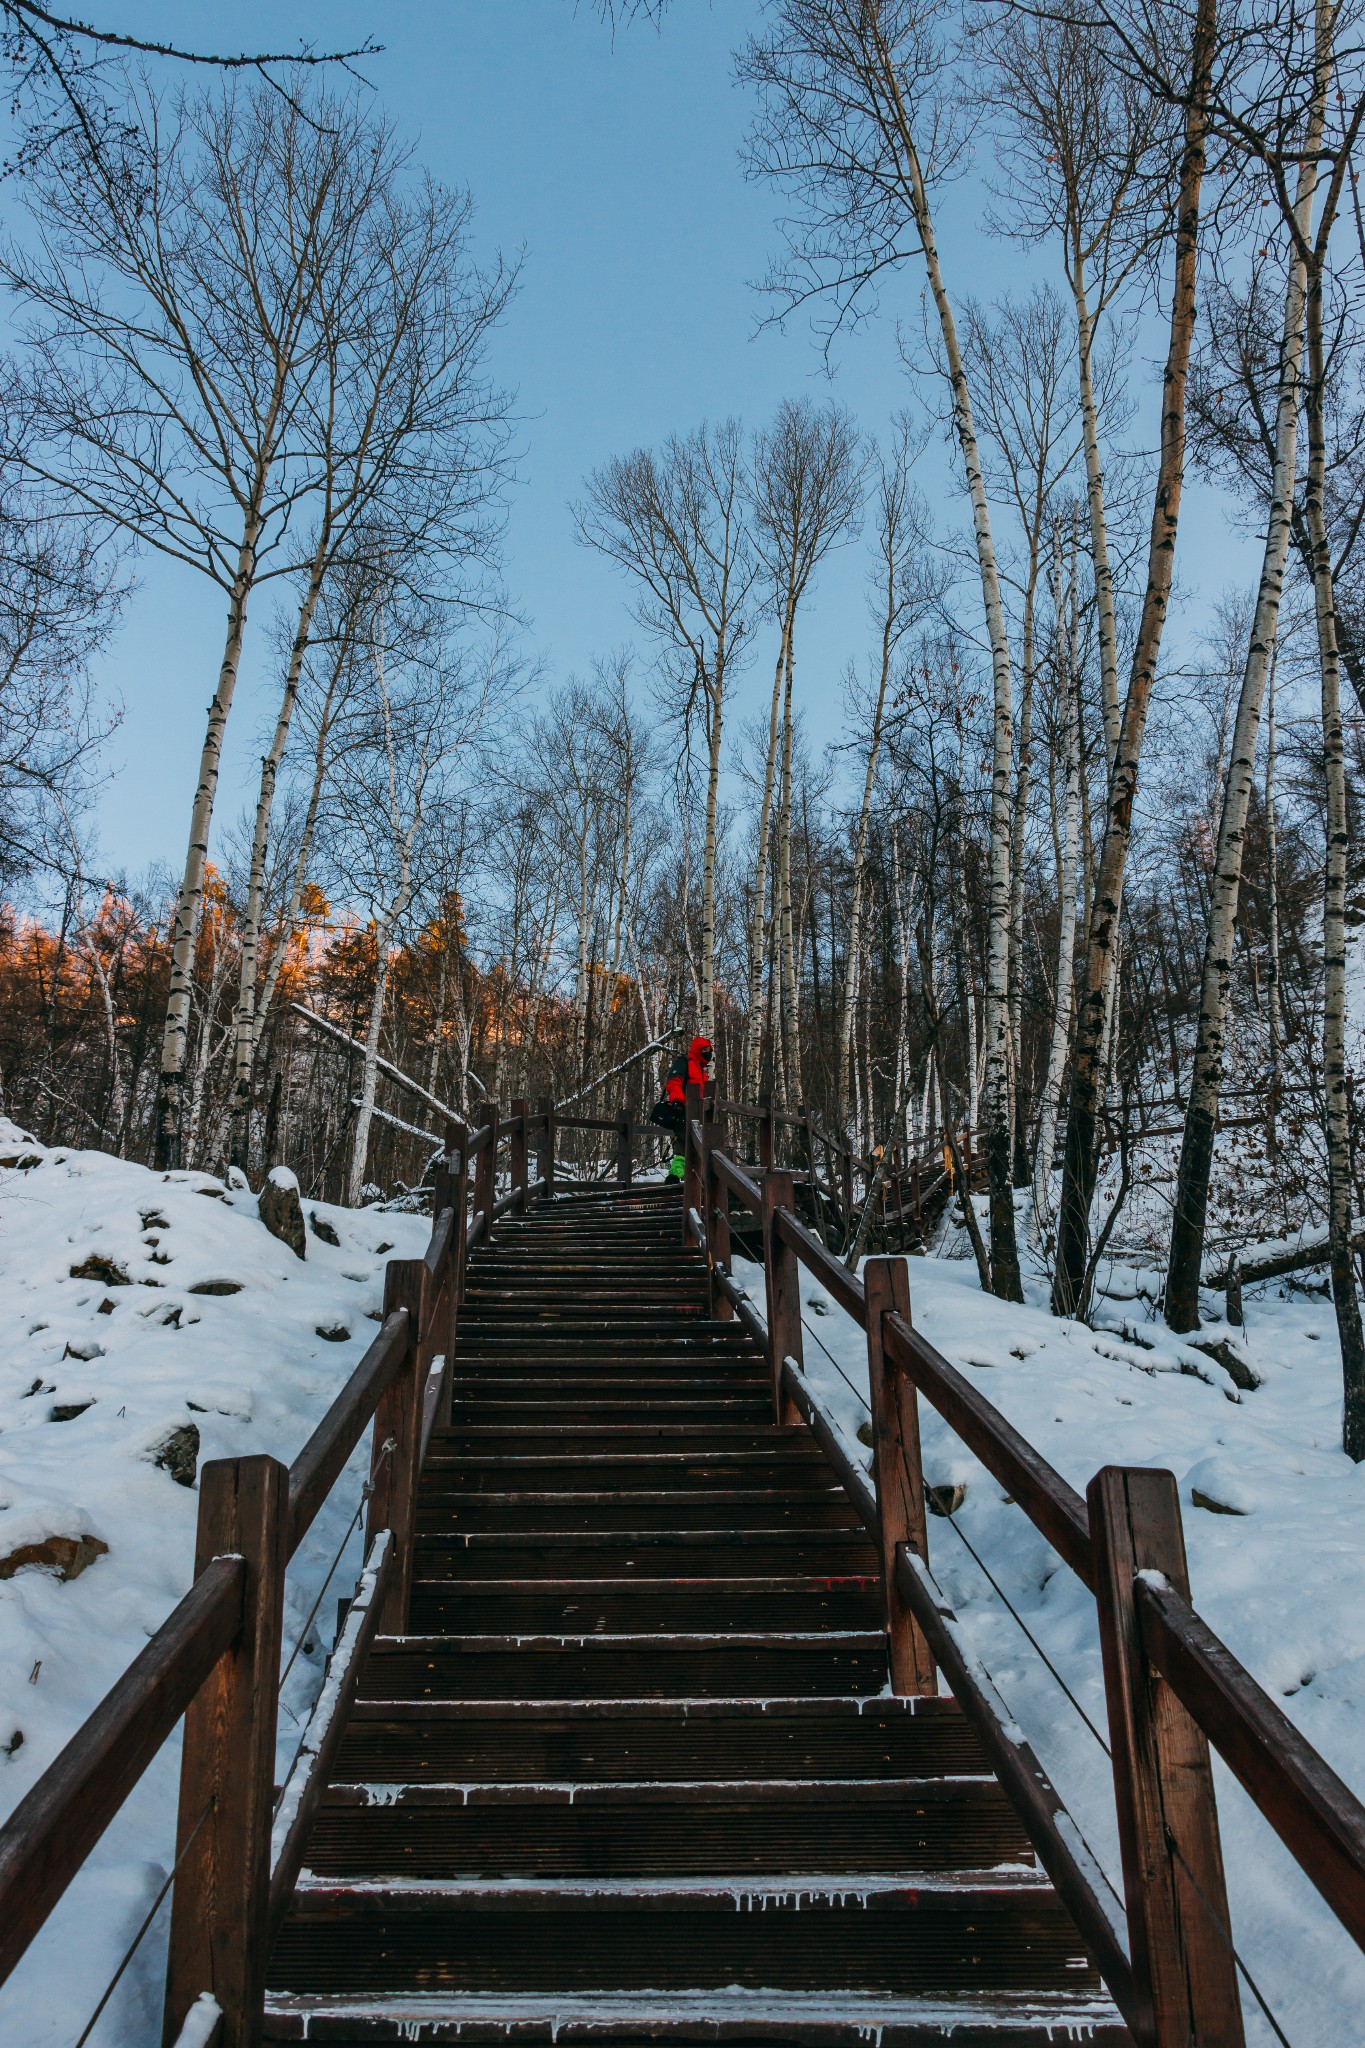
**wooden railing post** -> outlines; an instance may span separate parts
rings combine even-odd
[[[463,1291],[466,1219],[465,1215],[467,1179],[462,1151],[453,1148],[435,1176],[433,1198],[433,1223],[447,1207],[453,1212],[453,1226],[445,1271],[440,1283],[445,1299],[439,1328],[433,1327],[431,1335],[431,1355],[444,1354],[445,1366],[436,1424],[442,1428],[450,1426],[452,1389],[459,1309]]]
[[[485,1105],[489,1131],[488,1141],[477,1155],[475,1179],[475,1209],[483,1211],[486,1218],[485,1241],[492,1227],[492,1212],[496,1194],[497,1155],[499,1147],[498,1132],[500,1119],[498,1103],[490,1099]]]
[[[771,1095],[764,1094],[759,1097],[760,1115],[757,1128],[758,1165],[763,1172],[771,1170],[774,1164],[774,1122]]]
[[[701,1121],[703,1096],[701,1084],[689,1081],[685,1087],[684,1158],[682,1236],[684,1244],[690,1242],[689,1211],[695,1207],[700,1211],[702,1205],[700,1163],[693,1132],[693,1124]]]
[[[728,1186],[721,1182],[714,1165],[716,1146],[714,1142],[708,1144],[706,1156],[707,1214],[708,1242],[711,1248],[713,1276],[717,1269],[729,1273],[731,1268],[730,1192]],[[736,1312],[728,1296],[715,1285],[713,1277],[712,1288],[712,1315],[721,1321],[734,1319]]]
[[[426,1264],[421,1260],[391,1260],[387,1266],[383,1310],[384,1318],[405,1307],[410,1317],[408,1349],[403,1362],[376,1406],[372,1441],[371,1486],[367,1519],[367,1545],[383,1528],[392,1531],[395,1558],[378,1623],[382,1633],[401,1633],[406,1627],[412,1572],[421,1428],[421,1412],[429,1346],[426,1326],[430,1320]]]
[[[790,1425],[802,1419],[782,1388],[782,1364],[788,1356],[803,1365],[803,1346],[800,1307],[800,1271],[796,1254],[780,1236],[775,1221],[778,1208],[794,1208],[794,1183],[790,1171],[773,1168],[764,1174],[762,1220],[767,1316],[775,1420]]]
[[[623,1110],[617,1120],[617,1146],[616,1175],[618,1184],[630,1185],[632,1181],[632,1121],[628,1110]]]
[[[545,1120],[545,1129],[537,1156],[538,1175],[544,1182],[544,1199],[548,1201],[553,1197],[555,1185],[555,1157],[556,1131],[554,1101],[548,1096],[541,1099]]]
[[[891,1311],[912,1320],[907,1268],[903,1258],[868,1258],[861,1271],[865,1293],[867,1345],[874,1456],[874,1476],[879,1512],[883,1587],[891,1680],[894,1693],[903,1696],[934,1694],[937,1689],[935,1660],[901,1593],[895,1569],[896,1546],[906,1544],[928,1563],[928,1546],[917,1393],[910,1378],[883,1346],[883,1317]]]
[[[268,1947],[269,1858],[285,1569],[288,1556],[288,1471],[268,1455],[207,1462],[200,1470],[196,1576],[218,1555],[239,1554],[247,1564],[242,1631],[192,1701],[185,1714],[177,1838],[177,1871],[172,1906],[163,2039],[172,2044],[200,1993],[210,1991],[223,2009],[222,2048],[255,2048],[261,2038]]]
[[[1158,1571],[1187,1599],[1189,1586],[1176,1480],[1168,1471],[1105,1467],[1090,1482],[1087,1496],[1135,1996],[1139,2010],[1140,2037],[1161,2048],[1243,2048],[1244,2040],[1207,1738],[1145,1656],[1133,1594],[1138,1572]]]
[[[510,1115],[515,1123],[510,1142],[510,1169],[512,1190],[519,1196],[515,1207],[523,1214],[527,1207],[527,1190],[529,1182],[527,1126],[528,1106],[526,1098],[514,1098],[510,1106]]]

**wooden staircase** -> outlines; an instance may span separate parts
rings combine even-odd
[[[852,1504],[809,1432],[774,1426],[765,1359],[737,1321],[711,1319],[705,1259],[683,1244],[677,1188],[572,1192],[503,1222],[470,1260],[453,1385],[453,1426],[436,1437],[422,1477],[409,1632],[373,1644],[270,1965],[266,2039],[326,2042],[691,2042],[1004,2044],[1130,2039],[956,1703],[890,1695],[876,1553]]]

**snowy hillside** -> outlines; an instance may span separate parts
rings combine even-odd
[[[1240,1394],[1222,1367],[1153,1320],[1154,1274],[1116,1274],[1110,1284],[1130,1298],[1101,1302],[1095,1330],[1050,1316],[1041,1277],[1026,1280],[1027,1304],[1018,1308],[981,1294],[971,1262],[910,1258],[910,1290],[916,1324],[1080,1491],[1104,1463],[1170,1467],[1179,1481],[1194,1599],[1198,1609],[1351,1787],[1365,1795],[1365,1472],[1340,1451],[1340,1363],[1331,1303],[1275,1284],[1246,1294],[1247,1335],[1206,1326],[1199,1341],[1233,1340],[1262,1384]],[[1024,1516],[926,1404],[922,1403],[926,1482],[966,1490],[955,1516],[929,1522],[931,1565],[984,1661],[1115,1885],[1119,1874],[1109,1761],[955,1532],[969,1541],[1102,1735],[1107,1733],[1094,1601]],[[1358,2040],[1365,1997],[1365,1961],[1238,1787],[1219,1766],[1219,1799],[1236,1941],[1294,2048]],[[806,1371],[852,1447],[867,1413],[864,1333],[803,1273]],[[1275,2039],[1243,1989],[1251,2043]],[[735,1267],[756,1302],[764,1299],[761,1268]]]
[[[192,1476],[198,1461],[265,1450],[286,1461],[294,1456],[375,1333],[386,1258],[419,1254],[430,1229],[423,1217],[303,1204],[310,1225],[304,1261],[263,1228],[254,1196],[196,1172],[164,1176],[97,1152],[46,1150],[0,1120],[0,1814],[7,1814],[163,1620],[190,1581],[197,1505]],[[75,2042],[164,1877],[173,1838],[178,1745],[168,1745],[15,1975],[0,1993],[0,2038],[11,2048]],[[367,1449],[362,1448],[291,1567],[284,1642],[288,1658],[356,1506]],[[153,1929],[91,2040],[94,2048],[158,2038],[162,1925]],[[281,1768],[291,1755],[335,1630],[335,1595],[349,1593],[360,1555],[355,1535],[290,1676],[281,1721]]]
[[[303,1205],[311,1223],[304,1262],[263,1229],[254,1197],[197,1173],[163,1177],[98,1153],[44,1149],[0,1123],[0,1812],[8,1812],[170,1609],[189,1580],[195,1522],[194,1463],[254,1449],[292,1458],[373,1332],[386,1257],[418,1253],[429,1228],[421,1217]],[[1240,1391],[1223,1367],[1152,1320],[1153,1275],[1111,1269],[1094,1330],[1049,1316],[1040,1275],[1021,1309],[981,1296],[969,1261],[910,1260],[917,1323],[1080,1489],[1102,1462],[1165,1464],[1179,1477],[1196,1605],[1350,1784],[1365,1790],[1365,1474],[1339,1451],[1339,1367],[1331,1305],[1302,1288],[1248,1291],[1246,1334],[1204,1330],[1233,1343],[1256,1388]],[[932,1485],[966,1491],[955,1517],[930,1523],[933,1567],[1110,1875],[1118,1879],[1107,1760],[954,1531],[966,1536],[1102,1734],[1104,1713],[1092,1600],[945,1427],[926,1414],[926,1466]],[[0,2038],[15,2048],[70,2048],[164,1879],[173,1830],[176,1753],[169,1745],[0,1999]],[[1220,1796],[1237,1940],[1294,2046],[1355,2038],[1365,1964],[1225,1773]],[[853,1444],[866,1409],[863,1335],[806,1279],[806,1369]],[[291,1572],[285,1648],[293,1649],[358,1501],[363,1456],[341,1483]],[[130,2048],[156,2036],[162,1962],[157,1924],[92,2037],[92,2048]],[[289,1678],[281,1724],[281,1776],[331,1640],[335,1595],[349,1590],[359,1553],[354,1537]],[[1272,2039],[1247,1998],[1252,2042]],[[761,1302],[762,1272],[739,1268]]]

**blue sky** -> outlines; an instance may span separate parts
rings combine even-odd
[[[677,0],[660,30],[638,25],[610,35],[587,4],[547,0],[336,0],[324,10],[292,0],[214,7],[99,0],[93,19],[206,47],[289,49],[304,39],[340,46],[372,37],[386,46],[365,68],[379,99],[437,177],[472,188],[481,247],[526,251],[522,287],[494,347],[494,371],[516,391],[521,455],[505,555],[509,594],[528,622],[527,650],[556,679],[634,635],[621,577],[575,543],[568,506],[589,470],[613,453],[733,411],[755,425],[786,395],[835,393],[868,431],[879,431],[910,394],[894,341],[897,315],[918,322],[920,279],[910,271],[892,283],[881,319],[841,345],[832,386],[806,326],[756,332],[764,303],[752,287],[775,245],[773,192],[745,182],[736,157],[746,121],[746,94],[732,83],[731,50],[760,12],[756,0]],[[99,824],[105,868],[135,872],[158,858],[177,864],[223,629],[220,594],[190,571],[144,561],[140,589],[100,673],[126,707]],[[838,734],[840,672],[865,646],[861,551],[852,547],[825,565],[799,657],[798,687],[815,741]],[[979,232],[980,185],[969,179],[948,194],[941,234],[951,289],[985,296],[1050,274],[1044,254],[1023,255]],[[244,799],[273,697],[264,607],[256,614],[225,756],[219,818],[235,816]],[[1195,518],[1184,566],[1215,594],[1245,563],[1214,505]],[[735,710],[741,719],[766,693],[770,661],[761,647]],[[948,469],[935,449],[921,479],[933,497],[951,490]],[[1150,399],[1151,364],[1134,360],[1136,396]],[[962,519],[955,494],[945,515]]]

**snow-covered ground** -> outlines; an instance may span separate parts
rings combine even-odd
[[[163,1176],[94,1151],[46,1150],[0,1119],[0,1575],[0,1666],[0,1816],[16,1804],[174,1606],[191,1579],[197,1500],[191,1466],[197,1460],[267,1451],[287,1462],[296,1454],[375,1333],[387,1257],[420,1254],[431,1226],[422,1216],[302,1205],[340,1240],[330,1246],[310,1227],[304,1261],[263,1228],[255,1197],[198,1172]],[[0,1990],[0,2036],[7,2048],[72,2047],[164,1879],[172,1851],[179,1740],[168,1744],[9,1983]],[[356,1507],[369,1448],[363,1444],[290,1569],[284,1641],[289,1657]],[[91,2037],[91,2048],[129,2048],[159,2038],[165,1907]],[[337,1596],[351,1591],[360,1558],[354,1535],[286,1684],[278,1775],[297,1746],[335,1629]],[[80,1567],[69,1579],[38,1563],[12,1570],[5,1560],[57,1537],[95,1542],[53,1554]]]
[[[1246,1293],[1246,1333],[1206,1327],[1199,1341],[1234,1340],[1263,1384],[1241,1395],[1221,1366],[1166,1331],[1151,1309],[1155,1275],[1115,1268],[1092,1328],[1052,1318],[1041,1273],[1027,1279],[1024,1307],[983,1296],[970,1261],[910,1258],[910,1286],[915,1324],[1080,1491],[1104,1463],[1169,1467],[1179,1481],[1194,1600],[1201,1613],[1353,1789],[1365,1795],[1365,1472],[1342,1453],[1340,1360],[1331,1303],[1280,1282]],[[921,1403],[927,1483],[967,1487],[956,1517],[929,1521],[931,1565],[978,1651],[1113,1882],[1120,1885],[1109,1760],[954,1531],[959,1527],[1101,1733],[1107,1734],[1094,1602],[1027,1519],[931,1409]],[[1236,1943],[1293,2048],[1334,2048],[1365,2039],[1365,1960],[1221,1764],[1218,1793]],[[805,1369],[855,1455],[870,1463],[855,1437],[867,1414],[864,1333],[802,1272]],[[1244,1987],[1249,2042],[1276,2039]],[[735,1272],[761,1306],[762,1269],[738,1263]]]
[[[304,1263],[263,1229],[254,1196],[193,1172],[167,1178],[94,1152],[43,1150],[0,1121],[0,1561],[54,1538],[89,1539],[69,1580],[36,1563],[0,1580],[0,1815],[11,1809],[169,1611],[190,1579],[197,1495],[155,1459],[202,1459],[256,1450],[293,1457],[373,1333],[386,1257],[420,1252],[429,1226],[420,1216],[303,1206],[341,1240],[333,1248],[310,1230]],[[1167,1465],[1180,1480],[1196,1605],[1349,1783],[1365,1791],[1365,1473],[1339,1451],[1340,1367],[1331,1304],[1284,1282],[1248,1294],[1245,1339],[1228,1332],[1263,1383],[1240,1397],[1224,1369],[1153,1321],[1151,1273],[1111,1267],[1095,1330],[1051,1318],[1041,1275],[1031,1276],[1023,1308],[982,1296],[970,1261],[918,1258],[909,1261],[915,1320],[1079,1489],[1102,1462]],[[173,1835],[177,1745],[169,1744],[8,1986],[0,1990],[0,2038],[8,2048],[70,2048],[164,1879]],[[1237,1941],[1294,2048],[1360,2040],[1365,1963],[1225,1772],[1220,1799]],[[1118,1879],[1108,1762],[946,1520],[930,1523],[933,1565],[986,1663],[1106,1868]],[[966,1484],[958,1524],[1101,1731],[1105,1722],[1092,1600],[943,1424],[926,1412],[924,1449],[931,1484]],[[806,1369],[855,1450],[867,1387],[863,1334],[805,1277]],[[156,1924],[92,2037],[92,2048],[131,2048],[157,2036],[163,1945]],[[359,1499],[362,1450],[291,1570],[285,1654],[293,1647]],[[359,1561],[354,1537],[288,1681],[279,1775],[298,1741],[335,1623],[334,1596],[349,1591]],[[1251,2041],[1274,2038],[1246,1996]],[[739,1273],[761,1303],[762,1272],[741,1265]]]

